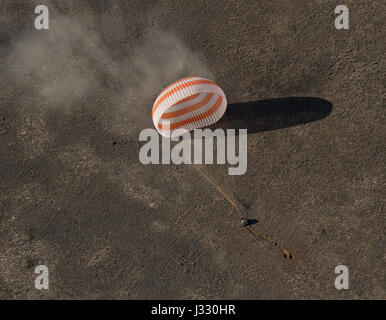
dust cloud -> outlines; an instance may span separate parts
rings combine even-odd
[[[50,19],[50,29],[42,31],[30,30],[22,32],[15,38],[11,40],[11,50],[7,58],[7,78],[26,92],[32,92],[37,101],[36,108],[43,105],[49,108],[59,108],[71,113],[74,107],[87,101],[93,100],[97,96],[103,100],[103,105],[114,114],[119,127],[119,121],[139,121],[151,118],[151,109],[154,100],[164,87],[182,77],[197,75],[214,79],[202,56],[192,51],[173,33],[163,31],[158,28],[144,29],[136,43],[125,43],[123,52],[107,43],[96,26],[93,18],[79,20],[61,16]]]

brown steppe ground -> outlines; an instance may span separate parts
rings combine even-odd
[[[384,207],[385,119],[384,115],[385,43],[385,1],[276,0],[146,1],[45,1],[50,10],[50,30],[34,29],[34,8],[41,1],[1,0],[0,10],[0,299],[7,299],[314,299],[385,299],[385,222]],[[192,165],[142,165],[137,157],[142,143],[137,140],[141,129],[152,128],[151,104],[163,88],[181,77],[192,75],[206,76],[220,84],[227,96],[229,105],[227,114],[217,127],[248,128],[248,170],[244,176],[227,175],[228,165],[206,165],[198,169]],[[217,187],[244,207],[249,218],[259,220],[252,227],[271,241],[256,238],[239,224],[239,214]],[[350,30],[336,30],[334,8],[339,4],[348,5],[350,12]],[[50,273],[50,290],[36,290],[34,268],[40,264],[48,266]],[[350,290],[336,290],[334,268],[342,264],[349,268]],[[291,253],[292,259],[284,257],[283,247]]]

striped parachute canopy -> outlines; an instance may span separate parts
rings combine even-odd
[[[153,105],[152,114],[153,122],[157,130],[162,136],[169,137],[173,137],[178,136],[192,130],[210,125],[218,121],[222,117],[226,110],[227,102],[224,92],[217,84],[210,80],[199,77],[184,78],[170,85],[158,96]]]

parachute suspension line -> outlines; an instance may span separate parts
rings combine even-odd
[[[210,184],[216,188],[219,193],[223,195],[223,196],[236,210],[239,214],[242,220],[245,216],[246,218],[247,211],[246,209],[238,199],[231,194],[228,194],[214,179],[209,176],[207,172],[199,165],[194,165],[193,167],[198,171],[200,175],[204,177]]]
[[[278,246],[278,242],[272,240],[272,238],[265,234],[261,234],[254,229],[249,223],[248,225],[248,219],[244,218],[249,214],[247,210],[244,206],[232,193],[228,193],[204,170],[202,165],[193,165],[192,167],[202,176],[213,186],[214,186],[219,193],[234,207],[239,214],[241,222],[244,226],[251,234],[260,239],[266,241],[266,242],[275,246]],[[294,256],[290,252],[289,250],[282,246],[281,250],[283,254],[285,259],[289,260],[293,260]]]

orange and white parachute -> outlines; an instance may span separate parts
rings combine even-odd
[[[152,114],[153,122],[157,130],[162,136],[169,137],[174,137],[195,129],[211,125],[216,122],[222,117],[226,110],[227,102],[224,92],[217,84],[210,80],[199,77],[188,77],[180,80],[170,85],[158,96],[153,105]]]

